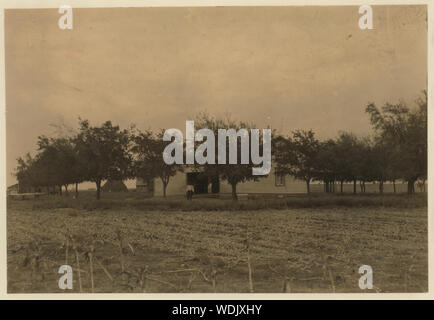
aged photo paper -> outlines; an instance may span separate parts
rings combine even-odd
[[[2,10],[2,188],[2,295],[26,297],[30,293],[38,297],[91,298],[107,292],[121,298],[163,299],[234,298],[294,299],[306,294],[313,298],[366,297],[379,300],[392,293],[398,298],[430,297],[429,207],[430,181],[428,166],[430,79],[432,8],[427,2],[300,2],[123,2],[30,1],[24,4],[6,3]]]

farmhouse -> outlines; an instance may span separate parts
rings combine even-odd
[[[185,195],[187,185],[193,185],[195,194],[231,194],[231,184],[218,178],[210,179],[192,168],[186,166],[183,172],[178,172],[175,176],[171,177],[166,191],[168,196],[177,195]],[[258,181],[246,181],[237,185],[237,192],[240,194],[262,194],[266,193],[273,194],[283,194],[306,193],[306,186],[305,182],[295,179],[288,175],[282,175],[275,172],[274,167],[268,176],[261,177]],[[147,193],[150,195],[159,196],[163,196],[163,186],[161,179],[157,178],[145,181],[139,178],[136,181],[136,187],[137,191]],[[314,192],[322,191],[322,185],[316,184],[312,184],[310,189]]]
[[[263,129],[262,132],[262,156],[260,156],[260,133],[259,129],[251,129],[249,134],[248,130],[243,128],[238,130],[232,129],[218,129],[218,155],[216,160],[215,149],[216,138],[213,131],[209,129],[200,129],[195,135],[194,121],[186,121],[186,164],[194,164],[196,159],[197,164],[227,164],[226,154],[227,147],[226,143],[229,139],[229,164],[237,164],[237,138],[241,137],[241,164],[249,164],[251,159],[253,164],[263,166],[259,167],[252,167],[252,174],[257,176],[269,174],[271,166],[271,129]],[[164,162],[169,165],[174,164],[184,164],[183,153],[183,135],[180,130],[171,128],[164,131],[163,141],[171,141],[164,150],[163,155]],[[194,144],[195,142],[203,142],[196,150]],[[202,141],[206,136],[206,142]]]
[[[226,194],[230,195],[232,191],[231,186],[228,182],[217,177],[210,179],[193,167],[185,165],[182,172],[178,172],[175,176],[171,177],[168,185],[166,191],[167,196],[185,196],[187,185],[193,185],[195,194],[222,195]],[[272,194],[276,195],[303,194],[307,194],[306,183],[289,175],[283,175],[276,172],[275,168],[272,164],[270,174],[266,176],[260,177],[258,181],[246,181],[237,185],[237,193],[253,195],[256,194]],[[163,196],[163,185],[160,178],[150,179],[145,181],[137,177],[136,182],[136,191],[143,193],[149,196]],[[384,183],[383,189],[385,193],[403,193],[407,192],[407,185],[405,181],[397,181],[394,187],[392,183]],[[316,181],[312,181],[310,185],[310,192],[314,193],[325,192],[325,187],[323,183]],[[367,182],[365,186],[367,193],[379,193],[379,184],[374,182]],[[343,184],[343,193],[353,193],[353,182]],[[425,188],[422,187],[415,190],[417,192],[426,192]],[[336,187],[336,193],[340,193],[340,187],[337,183]],[[361,192],[359,184],[357,186],[357,193]]]

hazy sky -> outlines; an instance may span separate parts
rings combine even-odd
[[[185,128],[185,122],[204,109],[215,115],[231,114],[232,118],[255,123],[260,129],[269,125],[284,134],[298,128],[314,129],[319,137],[334,137],[340,129],[365,134],[370,132],[369,122],[364,110],[366,103],[373,101],[380,105],[386,101],[395,102],[401,99],[411,103],[426,86],[427,74],[427,38],[425,6],[373,6],[374,30],[360,30],[358,26],[358,7],[330,7],[266,7],[74,9],[74,30],[60,30],[57,23],[60,16],[56,9],[22,10],[6,10],[5,20],[6,54],[7,169],[10,174],[16,165],[15,159],[29,151],[34,153],[38,134],[53,134],[52,124],[64,123],[75,127],[79,116],[96,124],[109,119],[125,128],[133,122],[140,128]],[[15,177],[8,175],[8,185],[15,182]]]

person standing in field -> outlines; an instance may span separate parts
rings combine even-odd
[[[192,200],[194,192],[194,186],[192,185],[187,185],[187,190],[186,192],[187,200]]]

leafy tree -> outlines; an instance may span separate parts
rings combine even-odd
[[[336,157],[337,156],[336,149],[337,146],[335,141],[332,139],[320,142],[317,158],[316,164],[317,168],[315,178],[315,180],[323,181],[325,189],[324,192],[335,192],[335,182],[337,179],[337,173],[338,171]]]
[[[353,193],[355,194],[357,191],[357,180],[360,174],[361,169],[361,160],[363,157],[363,152],[361,149],[361,143],[354,134],[349,133],[345,132],[341,132],[338,137],[336,141],[336,165],[337,173],[336,171],[337,178],[340,182],[341,194],[343,191],[343,184],[345,181],[349,182],[353,182]]]
[[[67,192],[68,184],[81,182],[78,164],[78,160],[73,140],[69,138],[47,138],[45,135],[38,137],[38,152],[33,159],[28,153],[25,158],[19,158],[15,174],[20,184],[22,190],[28,189],[29,186],[39,190],[41,186],[48,189],[58,187],[61,195],[63,185]]]
[[[78,134],[75,140],[80,171],[82,169],[82,176],[84,180],[95,182],[97,189],[96,198],[100,200],[101,182],[108,179],[119,180],[131,177],[132,173],[130,164],[132,159],[130,152],[130,132],[127,130],[122,130],[117,126],[113,125],[111,121],[107,121],[100,126],[91,126],[87,120],[80,120],[79,124],[80,126]]]
[[[59,186],[60,193],[63,185],[67,194],[68,192],[68,185],[75,183],[76,185],[76,193],[78,193],[77,184],[82,181],[80,171],[78,157],[75,146],[72,139],[68,138],[48,138],[44,136],[40,136],[38,142],[39,152],[38,156],[39,170],[42,175],[45,175],[45,184],[47,185],[53,184]]]
[[[253,175],[252,170],[255,166],[252,162],[249,154],[249,159],[248,164],[243,164],[241,155],[242,145],[242,138],[237,137],[236,145],[237,147],[236,164],[229,164],[229,152],[230,148],[228,139],[225,140],[226,148],[226,153],[219,155],[218,143],[215,143],[215,164],[207,163],[203,165],[197,165],[197,169],[202,171],[209,179],[213,179],[216,177],[228,182],[231,186],[232,196],[233,201],[238,199],[237,190],[237,184],[248,181],[256,181],[267,175]],[[241,129],[245,129],[247,133],[255,125],[242,122],[237,123],[229,118],[223,119],[215,118],[205,113],[201,113],[195,120],[195,127],[200,130],[202,128],[210,129],[217,138],[219,134],[218,129],[232,129],[238,132]],[[218,157],[222,157],[226,159],[226,164],[218,164]],[[248,139],[247,144],[250,151],[251,149],[251,139]],[[262,152],[262,144],[260,144],[260,152]]]
[[[416,102],[418,108],[411,109],[403,103],[393,104],[386,103],[380,110],[374,103],[367,104],[366,111],[370,116],[371,123],[376,131],[379,139],[389,146],[391,154],[394,156],[394,172],[399,173],[399,177],[408,183],[408,193],[414,193],[414,184],[420,178],[427,177],[427,94],[425,90],[422,96]]]
[[[317,176],[318,164],[318,154],[320,150],[320,144],[319,140],[315,138],[314,132],[311,130],[307,131],[301,130],[293,131],[293,136],[282,140],[276,144],[277,149],[275,155],[275,160],[277,164],[277,169],[280,173],[292,175],[297,179],[304,180],[306,183],[307,193],[310,193],[310,182]]]
[[[74,178],[70,182],[75,184],[75,196],[78,197],[78,184],[84,181],[84,178],[80,166],[80,162],[78,158],[77,152],[76,143],[77,130],[64,122],[62,121],[55,123],[51,123],[50,125],[54,130],[53,132],[57,141],[64,142],[62,143],[66,148],[66,154],[74,156],[69,163],[69,170]]]
[[[163,196],[166,197],[166,191],[171,177],[175,176],[178,171],[182,171],[182,166],[177,164],[168,165],[164,162],[163,155],[164,148],[171,142],[163,141],[164,132],[162,131],[155,136],[151,131],[142,132],[138,131],[132,136],[133,144],[132,151],[134,154],[133,168],[135,176],[147,180],[155,178],[160,178],[163,185]]]
[[[366,188],[365,183],[371,181],[375,181],[373,169],[376,165],[372,143],[369,137],[362,137],[357,139],[356,143],[357,147],[357,153],[356,155],[358,163],[355,166],[357,173],[357,178],[359,181],[360,187],[360,191],[365,194]]]
[[[38,184],[38,180],[35,174],[34,166],[35,162],[35,158],[34,160],[28,152],[24,157],[19,157],[17,160],[17,166],[15,170],[14,174],[17,179],[19,183],[19,193],[31,187],[37,188]]]
[[[384,188],[384,182],[389,181],[393,182],[394,192],[396,192],[395,180],[399,178],[397,174],[396,161],[397,157],[394,153],[394,147],[378,137],[376,137],[371,147],[369,170],[371,177],[371,181],[379,181],[379,192],[383,194]]]

